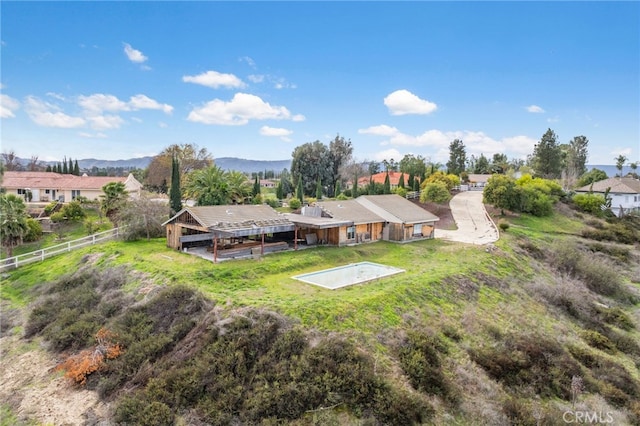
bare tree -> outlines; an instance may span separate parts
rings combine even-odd
[[[6,151],[1,154],[2,158],[2,162],[4,166],[4,171],[18,171],[22,169],[22,165],[20,163],[15,151],[11,150],[12,151]]]

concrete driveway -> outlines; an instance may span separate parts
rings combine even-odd
[[[459,193],[452,198],[450,202],[451,213],[458,228],[457,230],[447,230],[435,229],[435,238],[459,242],[482,245],[492,243],[498,240],[499,234],[495,224],[489,218],[482,202],[482,191],[469,191]]]

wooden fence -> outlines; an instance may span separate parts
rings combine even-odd
[[[42,261],[50,257],[101,242],[107,240],[115,238],[119,236],[119,228],[115,228],[110,230],[105,231],[74,240],[16,256],[0,260],[0,272],[17,268],[20,266],[39,261]]]

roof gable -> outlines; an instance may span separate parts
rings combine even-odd
[[[357,200],[349,199],[351,200],[328,201],[316,202],[317,206],[321,207],[324,212],[334,219],[353,221],[354,224],[385,222],[385,219],[356,201]]]
[[[439,221],[438,217],[408,200],[396,194],[388,194],[384,195],[365,195],[358,197],[355,201],[359,203],[383,217],[389,222],[398,223],[409,223],[432,222]]]
[[[599,181],[594,183],[577,189],[576,192],[589,192],[604,193],[609,187],[611,193],[640,194],[640,180],[626,177],[620,178],[615,177]]]

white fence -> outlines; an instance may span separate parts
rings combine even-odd
[[[108,230],[75,240],[53,246],[47,247],[39,250],[0,260],[0,272],[17,268],[20,266],[39,261],[42,261],[50,257],[63,253],[69,252],[73,250],[95,244],[105,240],[108,240],[119,236],[119,228]]]

